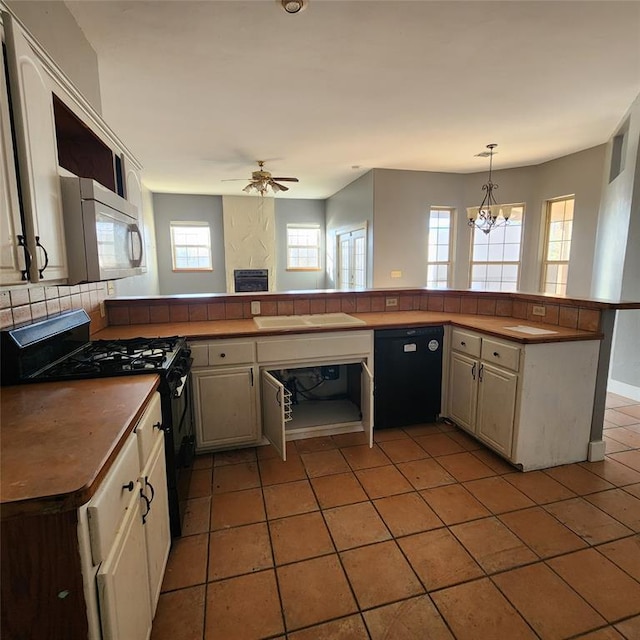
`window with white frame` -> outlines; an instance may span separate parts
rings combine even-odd
[[[572,196],[548,201],[546,205],[544,252],[542,270],[542,292],[556,294],[566,294],[570,254],[575,198]]]
[[[511,214],[508,224],[496,227],[486,234],[478,228],[473,227],[470,280],[472,289],[478,290],[501,291],[516,291],[518,286],[521,254],[522,229],[524,213],[524,204],[513,204],[511,208]]]
[[[448,207],[431,207],[429,214],[428,231],[427,274],[427,288],[446,288],[450,286],[453,231],[453,209]]]
[[[207,222],[171,221],[170,226],[173,271],[213,271],[212,262],[210,228]]]
[[[289,224],[286,229],[287,233],[287,270],[303,270],[308,271],[321,269],[321,230],[319,225],[305,225]]]

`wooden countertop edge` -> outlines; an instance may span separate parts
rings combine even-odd
[[[140,336],[152,337],[178,335],[191,339],[255,338],[273,336],[384,329],[436,325],[449,325],[482,332],[503,339],[524,344],[537,344],[568,341],[597,340],[603,339],[602,332],[593,332],[528,321],[524,319],[504,316],[489,316],[467,315],[444,312],[418,311],[390,311],[385,312],[353,313],[348,314],[362,320],[366,324],[343,327],[297,327],[286,329],[259,329],[251,319],[221,320],[149,324],[121,325],[112,325],[94,334],[93,339],[110,339]],[[496,322],[512,325],[527,325],[556,332],[555,334],[539,335],[529,335],[500,329],[489,325]]]
[[[17,517],[55,513],[74,510],[87,503],[95,493],[100,483],[108,472],[127,439],[142,415],[152,395],[158,390],[160,378],[156,376],[155,384],[150,388],[144,399],[138,406],[132,417],[120,430],[118,434],[114,439],[112,447],[107,451],[105,457],[96,471],[82,486],[75,490],[60,495],[40,496],[29,499],[23,499],[12,501],[3,501],[0,505],[0,520],[2,521]],[[127,384],[127,377],[122,377],[122,384]]]

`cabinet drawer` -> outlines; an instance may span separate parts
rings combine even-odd
[[[215,343],[209,343],[208,354],[209,366],[233,364],[250,363],[254,361],[254,342],[241,342],[233,343],[225,342]]]
[[[107,475],[91,500],[87,507],[92,556],[94,564],[102,562],[107,556],[123,519],[128,505],[131,501],[132,493],[138,495],[139,491],[138,479],[140,471],[137,438],[136,433],[131,433]]]
[[[518,371],[519,367],[520,351],[519,347],[496,341],[484,338],[482,341],[482,352],[481,356],[484,361],[491,362],[497,365],[513,371]]]
[[[193,360],[193,367],[204,367],[208,366],[209,362],[209,357],[208,353],[209,349],[209,346],[207,342],[200,342],[198,343],[190,343],[189,346],[191,350],[191,356]]]
[[[160,395],[155,393],[146,408],[135,429],[137,435],[140,469],[144,468],[151,452],[162,432],[159,428],[162,424]]]
[[[482,340],[480,336],[465,332],[458,329],[453,329],[452,331],[451,348],[459,352],[467,354],[471,356],[480,357]]]

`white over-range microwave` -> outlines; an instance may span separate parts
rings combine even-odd
[[[69,284],[117,279],[144,273],[146,269],[143,263],[144,244],[138,222],[137,207],[90,178],[60,177],[69,275]]]

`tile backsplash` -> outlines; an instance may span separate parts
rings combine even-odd
[[[54,314],[73,309],[84,309],[91,318],[91,334],[107,326],[107,318],[102,316],[100,308],[102,302],[108,297],[107,288],[107,283],[100,282],[70,286],[26,286],[0,289],[0,327],[5,328],[39,319]]]

